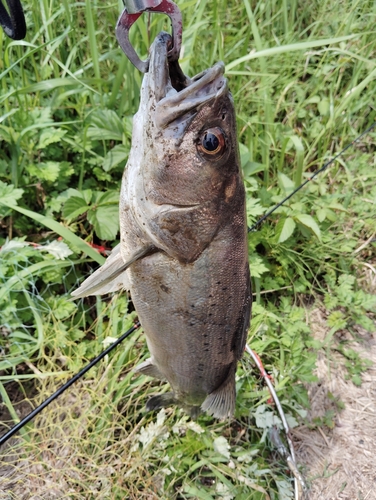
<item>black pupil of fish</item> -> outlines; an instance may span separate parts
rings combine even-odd
[[[202,140],[202,145],[205,149],[206,150],[210,152],[213,152],[217,150],[219,146],[219,141],[218,137],[214,134],[209,132],[206,132]]]

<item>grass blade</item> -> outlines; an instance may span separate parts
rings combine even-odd
[[[271,57],[275,55],[297,51],[306,50],[317,47],[339,43],[345,41],[351,40],[355,38],[360,35],[349,35],[340,37],[327,39],[317,40],[285,45],[270,48],[257,52],[252,52],[245,56],[237,59],[233,61],[226,65],[226,72],[229,73],[234,68],[245,62],[252,60],[261,58],[266,57]]]
[[[87,243],[76,235],[70,230],[58,222],[51,218],[23,208],[18,206],[2,202],[0,199],[0,204],[3,204],[9,208],[19,212],[44,225],[64,238],[67,242],[76,247],[82,252],[90,257],[99,264],[103,264],[106,260],[100,254]]]

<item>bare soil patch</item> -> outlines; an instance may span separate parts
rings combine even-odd
[[[294,437],[297,443],[297,461],[304,466],[306,476],[311,486],[308,495],[309,500],[376,500],[376,464],[374,459],[376,450],[376,326],[372,335],[359,329],[356,342],[347,332],[342,332],[341,339],[351,341],[351,347],[363,357],[371,360],[373,364],[362,376],[362,384],[359,388],[349,379],[342,355],[333,349],[323,350],[319,353],[316,372],[319,381],[309,387],[311,406],[308,417],[311,422],[318,418],[324,418],[330,411],[334,413],[333,428],[323,426],[312,431],[309,426],[302,426],[294,430]],[[329,330],[325,323],[325,310],[316,309],[309,315],[314,336],[318,340],[324,340]],[[345,405],[342,410],[340,401]]]

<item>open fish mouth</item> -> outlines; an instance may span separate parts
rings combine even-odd
[[[149,98],[153,93],[155,109],[155,122],[158,128],[165,128],[172,123],[178,125],[182,118],[185,124],[188,118],[194,116],[199,108],[210,100],[219,98],[228,91],[226,78],[224,78],[224,64],[220,62],[192,78],[185,76],[177,61],[169,61],[167,55],[172,37],[163,31],[156,38],[151,48],[149,72],[148,76],[150,92]]]

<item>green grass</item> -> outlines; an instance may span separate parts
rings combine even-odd
[[[121,178],[130,147],[132,116],[137,110],[142,77],[120,51],[113,31],[122,3],[23,0],[28,26],[27,41],[15,42],[0,35],[0,245],[9,237],[13,246],[3,247],[0,254],[1,381],[2,397],[14,419],[16,405],[4,395],[14,379],[25,396],[32,386],[37,389],[36,405],[102,349],[109,337],[118,337],[133,321],[125,295],[71,302],[68,295],[101,259],[84,241],[111,248],[117,241],[118,225],[114,217]],[[182,68],[190,77],[221,59],[225,61],[229,82],[235,101],[250,225],[375,120],[376,70],[375,3],[371,1],[336,3],[318,0],[306,4],[292,0],[212,2],[178,1],[184,20]],[[270,396],[248,358],[238,367],[236,419],[221,424],[203,415],[195,428],[179,409],[168,409],[157,416],[143,411],[148,395],[157,392],[156,382],[132,374],[131,368],[147,355],[143,335],[136,334],[36,420],[7,454],[20,455],[26,460],[17,472],[20,490],[60,498],[268,499],[293,498],[285,463],[275,455],[267,436],[270,411],[264,406]],[[352,356],[351,346],[340,344],[341,330],[374,329],[375,301],[371,290],[362,290],[364,262],[375,263],[375,242],[356,250],[376,232],[375,137],[373,130],[248,237],[255,307],[248,341],[273,375],[276,389],[287,413],[298,419],[309,402],[303,383],[311,381],[318,348],[341,351],[350,376],[357,384],[368,363]],[[169,26],[163,16],[143,17],[131,31],[130,39],[143,59],[156,32]],[[326,306],[329,335],[321,345],[311,337],[306,317],[315,301]],[[44,245],[61,237],[68,246],[48,251]],[[230,450],[218,444],[220,435],[226,438]]]

